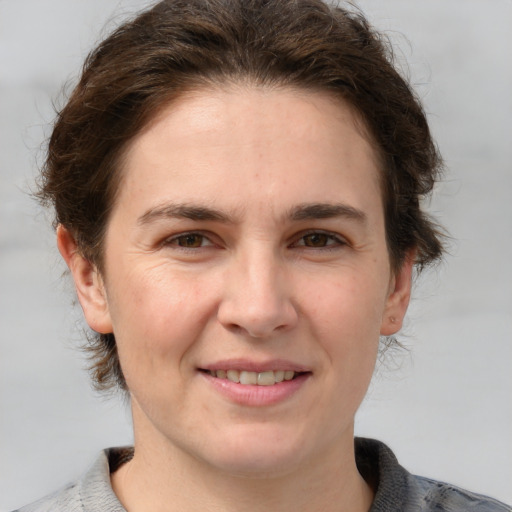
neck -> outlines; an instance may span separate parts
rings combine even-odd
[[[126,509],[135,512],[152,509],[157,512],[195,512],[212,511],[233,512],[241,510],[249,512],[266,512],[271,509],[286,512],[336,511],[365,512],[369,510],[373,497],[373,492],[360,475],[356,467],[353,442],[353,429],[344,437],[344,442],[313,460],[303,461],[294,468],[276,473],[259,473],[255,475],[229,473],[202,461],[168,442],[155,441],[154,437],[141,435],[135,430],[135,454],[132,460],[122,466],[112,476],[113,489]]]

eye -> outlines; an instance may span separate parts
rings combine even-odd
[[[166,245],[170,245],[177,246],[187,249],[194,249],[212,245],[211,241],[207,237],[200,233],[186,233],[174,237],[166,241]]]
[[[324,247],[331,241],[332,241],[328,235],[324,233],[314,233],[306,235],[302,238],[305,246],[310,247]]]
[[[294,246],[320,249],[323,248],[336,248],[337,246],[341,246],[346,245],[346,242],[338,236],[336,235],[324,232],[311,232],[301,236],[298,241],[293,244]]]

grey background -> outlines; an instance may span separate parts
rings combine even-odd
[[[441,479],[512,502],[512,270],[512,127],[512,0],[361,0],[358,5],[398,44],[397,58],[409,62],[409,73],[425,106],[449,170],[430,207],[455,238],[445,264],[418,281],[403,340],[409,349],[387,355],[386,363],[377,370],[371,389],[357,419],[357,433],[382,439],[392,446],[403,465],[414,472]],[[148,2],[108,0],[0,0],[0,509],[7,510],[37,498],[79,475],[103,447],[131,442],[129,412],[118,398],[100,398],[90,389],[82,355],[75,349],[81,341],[79,308],[72,308],[74,295],[56,251],[52,233],[44,216],[27,194],[43,155],[42,144],[53,115],[52,105],[64,81],[75,76],[88,50],[127,14]]]

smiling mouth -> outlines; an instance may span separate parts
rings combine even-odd
[[[281,370],[257,372],[241,370],[242,371],[230,369],[231,370],[201,370],[204,372],[215,378],[228,380],[232,382],[247,385],[270,386],[286,381],[290,381],[307,372],[297,372],[290,370]]]

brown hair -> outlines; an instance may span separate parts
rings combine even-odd
[[[187,90],[241,81],[260,86],[288,86],[333,93],[351,104],[361,117],[381,160],[387,243],[393,268],[399,268],[408,250],[416,248],[416,263],[419,270],[442,255],[439,231],[420,207],[420,200],[430,193],[441,169],[441,160],[431,136],[423,109],[409,85],[394,68],[391,49],[384,38],[372,30],[361,12],[330,6],[320,0],[164,0],[118,28],[87,57],[81,77],[68,102],[59,113],[49,142],[47,159],[43,169],[39,199],[55,207],[55,224],[62,224],[72,233],[82,254],[102,270],[102,244],[110,211],[120,184],[123,152],[129,142],[155,115],[158,109]],[[117,384],[125,388],[113,334],[101,334],[92,339],[91,348],[94,357],[93,376],[96,386],[105,389]]]

